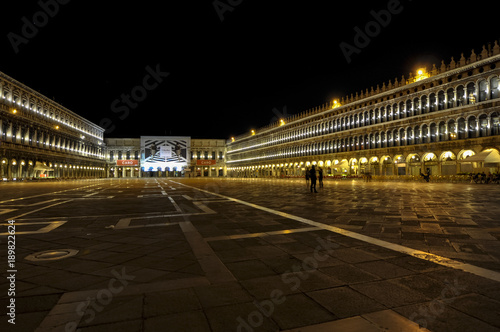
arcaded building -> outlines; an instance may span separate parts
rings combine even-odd
[[[227,172],[226,165],[226,141],[223,139],[191,139],[190,162],[190,166],[191,176],[200,177],[219,177],[226,176]]]
[[[66,178],[105,177],[104,147],[103,140],[104,129],[23,84],[0,72],[0,179],[5,180],[52,177]]]
[[[500,48],[497,41],[493,45],[485,46],[476,54],[473,50],[467,57],[463,54],[459,60],[442,61],[440,65],[417,69],[407,77],[403,76],[290,117],[268,126],[231,139],[227,142],[228,176],[301,176],[308,167],[315,165],[324,169],[327,175],[354,175],[367,172],[378,175],[417,175],[428,171],[433,175],[452,175],[476,171],[495,172],[500,164],[500,86]]]
[[[193,177],[221,177],[226,175],[226,141],[222,139],[206,139],[192,138],[188,136],[183,137],[167,136],[143,136],[139,138],[105,138],[106,151],[105,155],[107,164],[106,173],[108,177],[124,178],[131,177],[172,177],[176,176]]]

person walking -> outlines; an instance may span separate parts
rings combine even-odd
[[[424,174],[420,172],[420,176],[422,176],[425,181],[428,182],[430,181],[430,171],[428,170],[426,174]]]
[[[317,179],[315,165],[313,165],[310,171],[311,186],[310,188],[311,192],[313,192],[313,188],[315,193],[318,193],[316,189],[316,183]]]
[[[320,167],[318,172],[319,174],[318,181],[319,179],[319,184],[320,188],[323,188],[323,171]]]
[[[306,186],[309,186],[310,172],[311,171],[307,168],[306,167],[305,178],[306,182]]]

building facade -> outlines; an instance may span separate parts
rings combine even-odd
[[[190,166],[191,176],[200,177],[221,177],[227,175],[226,160],[226,141],[223,139],[191,139],[191,147],[190,156],[191,162]]]
[[[104,129],[89,121],[27,86],[0,72],[0,177],[4,180],[47,177],[66,178],[105,177],[104,147],[103,140]]]
[[[193,139],[189,137],[164,137],[119,138],[105,138],[106,147],[107,177],[170,177],[180,176],[191,177],[215,177],[226,176],[226,141],[223,139]],[[178,142],[185,142],[186,146],[181,150],[182,163],[178,166],[164,164],[150,170],[149,163],[146,167],[146,160],[150,159],[150,143],[156,143],[160,148],[162,141],[173,146]],[[176,152],[174,147],[171,154],[167,159],[177,159]],[[153,159],[160,160],[160,149],[158,148]]]
[[[141,151],[141,145],[140,138],[104,138],[106,148],[105,157],[107,163],[106,168],[106,177],[141,177],[140,161]]]
[[[422,68],[407,77],[403,77],[329,103],[232,139],[227,142],[228,176],[301,176],[310,165],[322,167],[329,175],[355,175],[368,172],[379,175],[417,175],[428,171],[433,175],[451,175],[476,171],[498,171],[500,143],[500,47],[496,41],[493,46],[484,47],[479,55],[474,52],[466,59],[463,54],[457,63],[453,58],[449,64],[442,62],[440,67]],[[468,162],[465,158],[481,153],[490,157]]]

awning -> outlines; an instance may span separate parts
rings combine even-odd
[[[475,155],[471,156],[470,156],[458,162],[465,163],[475,162],[494,163],[500,163],[500,154],[495,150],[486,150],[488,151],[483,151]]]
[[[42,163],[37,161],[34,168],[35,171],[53,171],[55,170],[47,166]]]

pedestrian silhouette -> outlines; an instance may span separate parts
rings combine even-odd
[[[424,174],[420,172],[420,174],[424,179],[427,183],[428,182],[430,181],[430,173],[429,171],[425,174]]]
[[[316,187],[316,183],[317,179],[315,166],[313,165],[310,171],[311,186],[310,189],[312,193],[314,189],[314,192],[317,193]]]

